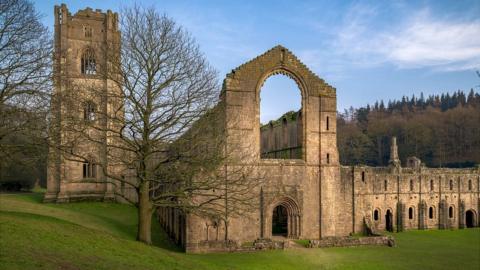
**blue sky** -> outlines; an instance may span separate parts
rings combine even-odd
[[[480,1],[301,1],[297,0],[285,1],[278,0],[274,1],[187,1],[138,1],[146,6],[152,6],[161,12],[165,12],[190,31],[197,40],[212,65],[217,68],[221,79],[232,69],[278,44],[285,46],[295,54],[318,75],[337,89],[339,112],[351,106],[356,107],[380,100],[397,99],[404,95],[434,94],[461,89],[468,91],[480,83],[474,71],[480,69]],[[293,85],[283,78],[273,78],[266,82],[264,100],[273,99],[267,105],[271,117],[296,107],[292,101],[298,98],[298,90],[292,91],[286,90]],[[132,1],[111,0],[93,1],[64,1],[73,13],[88,6],[97,9],[119,11],[122,6],[133,5]],[[36,9],[44,14],[44,24],[53,27],[53,6],[63,1],[44,0],[35,2]]]

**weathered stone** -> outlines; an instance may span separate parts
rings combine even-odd
[[[395,242],[391,236],[354,238],[345,236],[366,232],[371,235],[387,229],[387,218],[392,230],[396,227],[398,231],[413,229],[448,228],[479,226],[480,196],[480,167],[464,169],[425,168],[418,158],[409,158],[406,167],[402,169],[395,140],[392,141],[389,167],[339,166],[336,136],[336,90],[312,72],[294,55],[283,46],[276,46],[263,54],[234,69],[224,80],[220,103],[226,108],[221,111],[224,115],[228,146],[234,145],[239,157],[253,157],[242,161],[267,178],[264,183],[251,191],[259,196],[258,209],[239,217],[230,218],[227,229],[224,224],[194,215],[187,215],[176,209],[160,208],[156,214],[161,225],[173,240],[184,247],[187,252],[240,251],[287,248],[289,241],[272,241],[272,222],[274,209],[280,206],[286,208],[287,222],[286,238],[301,239],[310,239],[310,246],[317,247],[363,245],[383,245],[394,246]],[[298,159],[266,159],[261,156],[278,146],[261,151],[263,145],[268,147],[268,134],[262,135],[259,121],[260,89],[267,78],[276,74],[283,74],[293,79],[301,90],[302,106],[297,118],[301,123],[285,122],[283,129],[296,129],[296,139],[281,138],[286,142],[278,147],[286,148],[301,146],[301,153],[289,155]],[[67,74],[73,78],[78,77],[81,53],[88,44],[102,45],[108,37],[119,38],[117,27],[117,15],[111,12],[103,13],[86,9],[71,16],[65,6],[55,7],[55,41],[57,45],[55,59],[59,66],[56,75]],[[66,202],[76,199],[115,199],[113,187],[106,183],[90,182],[81,177],[82,168],[80,163],[61,159],[57,152],[52,151],[49,167],[46,201]],[[102,147],[93,147],[89,144],[82,146],[102,158]],[[92,27],[92,37],[85,37],[84,25]],[[86,78],[92,83],[105,83],[101,78]],[[61,91],[68,86],[59,81],[55,91]]]

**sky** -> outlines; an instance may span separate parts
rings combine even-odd
[[[136,1],[144,6],[156,8],[159,12],[167,14],[188,30],[197,41],[209,62],[218,70],[220,80],[234,68],[279,44],[287,48],[320,77],[337,89],[338,110],[342,112],[345,108],[364,106],[379,100],[399,99],[404,96],[437,94],[459,90],[469,91],[473,87],[480,93],[480,79],[474,71],[480,69],[480,1],[395,1],[318,1],[284,0],[218,1],[208,0],[184,1],[180,0],[162,1]],[[280,76],[268,79],[262,89],[262,106],[266,106],[267,118],[273,119],[282,113],[299,107],[299,91],[294,83]],[[94,9],[118,11],[133,5],[134,1],[117,0],[88,1],[65,1],[71,13],[88,6]],[[44,15],[43,22],[53,29],[53,7],[63,1],[39,0],[34,2],[37,10]],[[269,120],[262,117],[261,122]]]

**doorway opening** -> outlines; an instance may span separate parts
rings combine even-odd
[[[393,216],[391,211],[389,210],[387,210],[385,217],[386,226],[386,230],[390,232],[393,232]]]
[[[466,224],[465,222],[467,228],[471,228],[476,226],[476,220],[475,213],[471,210],[467,210],[465,214],[466,222]]]
[[[287,209],[283,206],[282,205],[278,205],[278,206],[274,208],[272,218],[272,235],[275,236],[285,236],[285,238],[288,234],[288,216]]]

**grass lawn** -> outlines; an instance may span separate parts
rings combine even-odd
[[[197,269],[480,269],[480,229],[416,231],[394,234],[397,241],[397,247],[363,247],[316,249],[299,248],[282,251],[272,251],[249,253],[230,253],[193,255],[181,253],[166,238],[160,229],[155,226],[153,233],[154,246],[148,246],[135,241],[136,209],[130,206],[111,203],[96,203],[46,204],[41,203],[43,193],[29,194],[0,194],[0,269]]]

